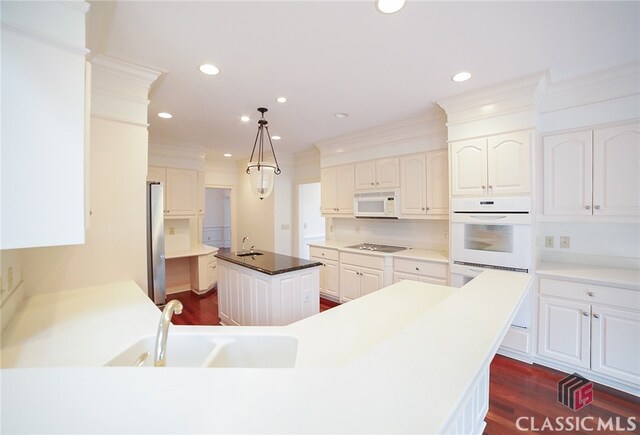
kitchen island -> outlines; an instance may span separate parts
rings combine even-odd
[[[262,250],[237,252],[222,249],[217,252],[219,274],[218,285],[218,304],[219,316],[223,325],[249,326],[283,326],[319,313],[319,268],[322,263],[274,253]]]

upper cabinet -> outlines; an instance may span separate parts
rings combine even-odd
[[[199,192],[204,190],[204,174],[194,170],[171,168],[153,167],[149,167],[147,181],[160,181],[164,183],[164,212],[165,216],[190,216],[204,213],[204,207],[201,203],[205,192]],[[202,206],[201,210],[197,207]]]
[[[443,215],[448,213],[449,204],[448,183],[448,166],[447,150],[430,152],[400,157],[401,191],[401,215],[416,217],[427,215]]]
[[[354,174],[354,165],[351,164],[321,169],[321,209],[323,214],[353,214]]]
[[[383,188],[397,188],[400,184],[400,163],[398,158],[388,158],[365,162],[355,164],[355,190],[361,190]]]
[[[455,196],[480,196],[530,194],[531,136],[530,130],[512,133],[456,142],[450,145],[451,153],[451,194]]]
[[[581,216],[640,216],[640,128],[640,123],[623,125],[545,137],[543,142],[544,164],[544,215]]]
[[[85,15],[89,7],[88,3],[75,1],[72,7],[64,2],[2,2],[0,6],[2,48],[1,53],[2,135],[0,231],[0,249],[80,244],[85,242],[85,186],[86,122],[89,93],[87,92],[89,77],[85,56],[89,52],[85,47]]]

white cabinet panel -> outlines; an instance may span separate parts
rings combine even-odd
[[[361,284],[360,289],[360,296],[366,295],[380,289],[384,287],[383,272],[380,270],[365,268],[361,268],[360,271]]]
[[[355,165],[355,190],[364,190],[380,188],[397,188],[400,184],[400,164],[398,158],[389,158],[357,163]]]
[[[427,183],[426,176],[426,154],[422,153],[417,155],[404,156],[400,158],[401,190],[401,214],[406,215],[424,215],[426,212]],[[446,177],[444,181],[446,185]]]
[[[341,302],[345,302],[356,299],[360,296],[360,271],[357,266],[345,265],[340,265],[340,298]]]
[[[486,139],[472,139],[451,144],[451,183],[452,195],[471,196],[482,195],[486,194],[487,178],[487,152]]]
[[[448,164],[448,154],[446,149],[441,151],[429,152],[426,156],[426,208],[427,214],[432,214],[436,215],[449,213]]]
[[[354,164],[334,167],[326,168],[321,171],[321,209],[323,214],[353,214],[354,174]]]
[[[182,215],[195,215],[198,199],[197,187],[198,187],[197,171],[184,169],[166,168],[166,201],[167,215],[179,216]]]
[[[374,189],[376,186],[376,168],[375,161],[371,161],[367,162],[358,163],[354,165],[354,182],[356,190],[367,189]]]
[[[496,195],[530,193],[530,132],[517,132],[509,134],[489,137],[487,142],[488,150],[487,154],[488,162],[488,193]]]
[[[197,185],[196,189],[197,201],[197,212],[200,216],[205,214],[205,173],[198,171],[197,174]]]

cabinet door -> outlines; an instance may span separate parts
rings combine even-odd
[[[488,194],[517,194],[530,192],[530,167],[531,163],[530,150],[530,132],[517,132],[504,135],[493,136],[488,138],[487,158],[488,184]]]
[[[361,267],[360,272],[361,283],[360,292],[360,296],[363,296],[367,294],[371,293],[384,287],[383,271],[377,269],[373,269]]]
[[[388,159],[381,159],[376,161],[376,188],[397,188],[400,184],[400,166],[398,158],[390,158]]]
[[[544,297],[539,297],[539,306],[538,354],[579,367],[590,368],[590,305],[576,302]]]
[[[592,215],[592,135],[591,131],[579,132],[545,137],[543,141],[544,201],[544,215]]]
[[[420,281],[420,279],[419,275],[416,275],[403,272],[394,272],[393,275],[393,283],[396,283],[404,280],[419,281]]]
[[[368,189],[372,189],[376,187],[376,166],[375,161],[370,161],[368,162],[358,163],[354,165],[355,174],[354,177],[355,181],[354,182],[356,190]]]
[[[324,269],[325,280],[324,283],[324,292],[328,295],[339,299],[340,295],[339,276],[340,275],[339,270],[338,262],[329,260],[325,260],[323,269]]]
[[[216,284],[218,275],[217,270],[217,264],[215,263],[210,263],[212,264],[208,264],[207,270],[208,272],[207,276],[208,280],[208,284],[207,288],[211,288]]]
[[[340,265],[340,298],[341,302],[345,302],[356,299],[360,296],[360,271],[358,267],[347,265]]]
[[[167,215],[195,215],[197,204],[197,171],[171,168],[166,168],[166,201]]]
[[[321,294],[322,294],[326,293],[325,289],[326,285],[326,266],[324,262],[324,259],[320,258],[321,257],[310,256],[310,260],[313,261],[321,262],[323,264],[322,265],[319,270],[319,290]]]
[[[402,157],[400,160],[401,188],[401,214],[406,215],[424,215],[426,212],[427,183],[426,178],[426,155],[424,153]]]
[[[229,325],[231,324],[230,307],[230,298],[229,293],[230,287],[228,279],[228,274],[229,270],[225,267],[221,267],[219,275],[218,296],[218,314],[220,319],[223,324]]]
[[[446,149],[441,151],[431,152],[426,154],[426,206],[427,214],[448,214],[449,210],[448,168],[448,154]]]
[[[336,188],[337,208],[337,212],[341,214],[353,214],[354,188],[354,165],[345,165],[337,168],[337,183]]]
[[[242,325],[241,312],[241,285],[240,281],[241,275],[238,271],[230,268],[225,268],[227,275],[228,291],[227,291],[229,314],[230,325]]]
[[[592,327],[591,366],[592,370],[636,384],[640,384],[640,313],[620,310],[598,306],[592,306]]]
[[[593,215],[640,216],[640,152],[640,124],[628,125],[594,130],[593,163]]]
[[[198,171],[197,174],[197,185],[196,189],[197,199],[197,212],[200,216],[205,214],[205,173]]]
[[[451,144],[451,194],[460,196],[469,195],[485,195],[487,191],[487,150],[486,139],[474,139]]]
[[[337,168],[326,168],[321,171],[321,212],[327,214],[332,214],[337,212],[337,187],[338,183],[337,174]]]

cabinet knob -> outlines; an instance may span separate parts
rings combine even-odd
[[[325,253],[321,253],[321,254],[324,258],[325,254]]]
[[[482,185],[482,187],[481,185],[482,189],[486,189],[486,185]]]
[[[376,185],[379,185],[379,182],[376,182]]]
[[[586,205],[585,208],[586,210],[590,210],[591,208],[591,206],[590,205]]]
[[[417,270],[415,271],[419,271],[420,270],[419,267],[414,268]]]
[[[593,291],[589,291],[587,292],[588,296],[592,297],[594,296],[594,292]]]
[[[593,314],[593,317],[597,319],[601,318],[600,317],[600,315],[598,314]]]
[[[594,208],[597,210],[598,210],[602,207],[600,205],[596,205]]]
[[[428,207],[426,207],[426,210],[428,211],[431,209]]]
[[[372,185],[374,185],[374,182],[369,183]]]
[[[588,317],[589,315],[589,313],[587,312],[583,312],[583,316]]]
[[[425,207],[422,207],[422,210],[425,211]]]
[[[493,185],[489,185],[489,187],[488,185],[489,189],[493,189]]]

